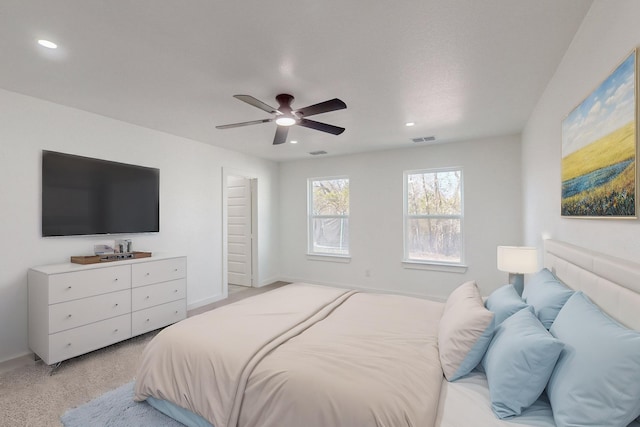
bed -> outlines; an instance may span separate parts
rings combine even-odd
[[[299,283],[244,300],[183,321],[161,331],[145,349],[136,378],[135,400],[147,400],[152,406],[186,425],[203,427],[346,426],[504,427],[509,426],[554,427],[571,422],[561,418],[555,419],[551,407],[552,401],[558,418],[564,413],[558,398],[558,394],[571,395],[561,377],[576,364],[569,350],[574,344],[558,344],[560,339],[550,338],[547,343],[560,348],[544,393],[514,417],[498,420],[494,406],[495,381],[489,354],[496,354],[498,331],[507,330],[506,326],[497,326],[495,315],[486,316],[487,309],[463,305],[478,298],[470,293],[476,284],[467,283],[454,292],[446,303],[397,295],[368,293]],[[640,339],[640,275],[640,265],[613,258],[554,240],[546,240],[544,266],[573,291],[567,307],[578,306],[583,294],[617,321],[630,329],[625,336],[635,346]],[[614,426],[634,411],[640,412],[640,396],[631,385],[623,387],[637,403],[627,402],[629,396],[617,398],[627,406],[612,404],[616,412],[606,416]],[[640,365],[624,364],[631,372],[622,381],[640,379]],[[557,314],[557,334],[564,333],[569,314]],[[629,426],[640,427],[640,423],[632,422]],[[522,317],[533,316],[521,310]],[[609,425],[596,420],[594,425]],[[588,411],[578,416],[590,417]]]

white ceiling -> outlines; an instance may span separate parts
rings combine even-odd
[[[440,142],[520,132],[591,4],[591,0],[238,0],[234,1],[212,0],[165,1],[153,0],[1,0],[0,5],[0,87],[127,122],[278,161],[309,157],[309,151],[324,150],[333,155],[412,146],[411,138],[434,135]],[[295,96],[294,109],[337,97],[343,100],[349,108],[311,118],[347,128],[340,137],[294,125],[288,136],[300,143],[272,146],[275,122],[226,130],[215,130],[216,125],[268,118],[267,113],[233,98],[233,94],[249,94],[277,108],[275,95],[285,92]],[[57,51],[46,50],[35,43],[44,37],[59,44]],[[403,126],[406,121],[416,122],[413,128]]]

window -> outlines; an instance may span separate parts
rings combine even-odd
[[[405,238],[404,261],[460,265],[463,261],[463,236],[462,169],[440,169],[438,170],[426,170],[405,172],[405,195],[404,218]]]
[[[317,178],[308,180],[308,188],[309,206],[308,210],[309,226],[309,253],[313,255],[349,256],[349,179],[345,177],[335,178]]]

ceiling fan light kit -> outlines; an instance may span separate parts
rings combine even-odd
[[[278,117],[275,121],[277,125],[282,126],[291,126],[295,124],[296,123],[296,119],[292,117],[284,116],[280,116],[282,117]]]
[[[275,121],[278,126],[276,132],[273,143],[275,146],[286,142],[289,127],[295,125],[301,126],[335,135],[338,135],[344,132],[345,128],[332,125],[307,119],[306,117],[347,108],[346,104],[338,98],[333,99],[301,108],[296,110],[292,110],[291,104],[295,98],[289,94],[280,94],[275,97],[279,105],[277,109],[249,95],[234,95],[234,97],[266,112],[275,116],[273,118],[216,126],[217,129],[226,129],[270,122]]]

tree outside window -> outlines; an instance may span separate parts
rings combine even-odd
[[[405,237],[405,260],[409,261],[459,264],[463,263],[463,234],[462,169],[442,169],[405,172],[405,207],[404,211]]]
[[[349,179],[344,177],[328,178],[309,179],[309,254],[315,254],[344,256],[349,255]]]

